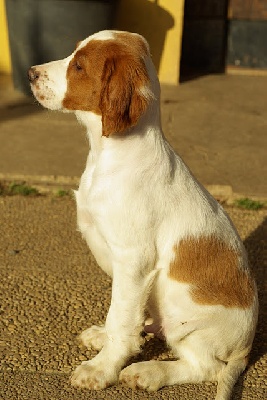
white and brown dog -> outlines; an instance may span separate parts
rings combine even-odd
[[[79,228],[101,268],[113,278],[111,303],[104,327],[93,326],[81,334],[83,343],[101,350],[96,357],[79,365],[72,375],[72,385],[92,389],[103,389],[119,380],[133,388],[141,388],[153,391],[163,386],[204,381],[218,381],[216,400],[229,400],[235,382],[246,366],[254,335],[258,312],[257,290],[249,270],[246,252],[236,230],[223,209],[197,181],[163,136],[160,118],[160,89],[156,72],[150,57],[148,45],[142,36],[125,32],[103,31],[89,37],[78,44],[75,51],[68,58],[29,68],[29,78],[34,95],[43,106],[51,110],[72,111],[86,127],[91,147],[86,166],[76,196]],[[122,370],[128,359],[140,351],[140,335],[145,325],[145,311],[149,312],[154,322],[145,330],[162,334],[177,357],[177,361],[153,361],[134,363]]]

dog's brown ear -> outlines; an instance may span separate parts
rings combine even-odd
[[[120,134],[124,132],[129,128],[137,124],[138,120],[146,110],[150,101],[149,94],[145,93],[150,93],[149,88],[149,79],[144,61],[141,58],[137,60],[130,55],[113,55],[105,61],[102,77],[102,89],[100,97],[100,102],[99,106],[102,114],[102,134],[107,137],[112,134]]]

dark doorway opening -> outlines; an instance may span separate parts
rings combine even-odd
[[[220,73],[224,71],[225,67],[225,60],[227,37],[227,20],[228,0],[185,0],[184,19],[184,25],[182,45],[181,70],[181,81],[191,79],[203,75],[211,73]]]

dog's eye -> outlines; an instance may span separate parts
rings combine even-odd
[[[74,64],[74,66],[77,71],[82,70],[82,67],[78,61],[77,60]]]

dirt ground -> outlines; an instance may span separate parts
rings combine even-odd
[[[73,389],[69,382],[70,373],[81,361],[92,357],[96,352],[87,350],[78,343],[77,336],[80,332],[92,324],[100,324],[104,322],[110,300],[111,286],[110,280],[97,266],[89,250],[76,229],[76,212],[74,200],[70,196],[59,198],[51,195],[36,197],[0,196],[0,259],[1,279],[0,310],[1,314],[0,333],[1,370],[0,375],[0,398],[7,400],[48,400],[130,399],[134,400],[159,399],[190,399],[201,400],[214,398],[216,390],[215,384],[185,385],[164,388],[155,393],[148,393],[140,390],[135,392],[119,385],[100,392]],[[228,212],[236,225],[247,248],[252,267],[258,283],[260,302],[260,316],[255,340],[248,369],[240,378],[235,388],[233,400],[265,400],[267,395],[267,356],[266,352],[267,342],[266,319],[267,305],[266,286],[267,248],[267,210],[251,211],[227,207]],[[167,359],[170,354],[162,341],[149,339],[138,359]]]

